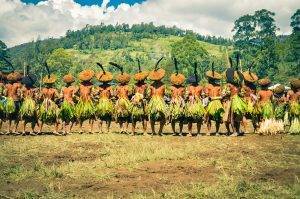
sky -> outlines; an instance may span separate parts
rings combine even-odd
[[[275,12],[275,17],[276,23],[279,28],[278,34],[288,34],[291,32],[290,23],[290,18],[300,7],[300,0],[45,0],[41,1],[37,0],[0,0],[0,40],[4,41],[9,47],[32,41],[38,38],[44,38],[64,36],[67,30],[77,30],[86,26],[86,24],[95,25],[102,23],[109,24],[123,23],[134,24],[143,22],[147,23],[152,22],[156,25],[176,26],[183,29],[189,29],[194,31],[203,35],[211,35],[231,38],[233,34],[232,30],[234,20],[243,15],[248,14],[253,14],[255,11],[263,8]]]
[[[135,3],[140,3],[144,1],[145,0],[111,0],[108,5],[109,6],[113,6],[117,7],[119,4],[124,3],[128,3],[126,4],[133,5]],[[102,0],[75,0],[75,2],[80,4],[81,5],[89,5],[87,6],[96,5],[100,5],[102,4]],[[22,0],[22,2],[27,3],[31,3],[36,4],[41,1],[43,0]]]

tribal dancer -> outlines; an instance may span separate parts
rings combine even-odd
[[[62,105],[61,103],[59,114],[59,118],[61,119],[63,128],[63,134],[70,134],[71,131],[74,124],[76,120],[75,113],[75,101],[74,103],[75,94],[77,93],[78,89],[72,84],[75,82],[75,78],[70,74],[68,74],[63,77],[63,80],[66,86],[61,89],[61,96],[63,100]],[[66,131],[66,126],[69,125],[69,129],[67,130]]]
[[[178,133],[176,133],[176,129],[175,127],[177,122],[179,122],[179,135],[182,136],[182,133],[184,121],[185,102],[184,99],[185,89],[183,85],[184,81],[185,81],[185,77],[184,75],[179,73],[178,64],[177,65],[177,60],[178,59],[174,58],[175,68],[176,73],[173,73],[170,78],[171,84],[172,84],[171,88],[171,92],[170,113],[170,120],[172,128],[173,134],[174,135],[178,135]]]
[[[143,133],[144,135],[148,135],[146,131],[147,127],[147,123],[146,104],[146,99],[148,98],[148,94],[147,91],[149,90],[147,85],[145,81],[148,75],[148,72],[144,71],[141,70],[140,62],[138,58],[138,62],[139,72],[134,75],[134,80],[136,81],[134,89],[134,93],[135,93],[131,100],[132,104],[131,114],[132,124],[132,134],[135,135],[136,125],[138,121],[142,122],[143,129]]]
[[[55,130],[54,128],[53,134],[57,135],[61,135],[58,132],[58,116],[59,110],[56,101],[59,97],[58,91],[54,87],[54,85],[57,79],[55,75],[48,72],[48,75],[43,78],[43,82],[45,85],[45,89],[44,87],[41,91],[40,98],[42,102],[39,109],[38,113],[38,117],[40,121],[38,134],[41,134],[42,130],[44,124],[53,125],[54,123],[55,127]]]
[[[255,83],[258,79],[257,75],[249,70],[251,69],[251,66],[250,66],[248,71],[244,72],[243,71],[244,82],[243,89],[244,93],[244,97],[246,101],[247,105],[247,110],[244,119],[243,124],[245,132],[246,130],[246,118],[251,120],[254,130],[254,132],[256,132],[258,123],[258,116],[259,112],[257,106],[257,100],[256,91],[257,89]]]
[[[261,113],[262,121],[258,130],[258,134],[265,135],[274,135],[280,133],[284,133],[285,130],[284,125],[284,118],[285,114],[286,104],[285,105],[286,98],[284,94],[285,89],[283,85],[279,85],[272,91],[264,89],[258,92],[258,96],[261,101],[259,102]],[[265,80],[264,79],[265,83],[262,80],[258,83],[268,85],[267,82],[269,81]],[[272,107],[275,106],[275,109]]]
[[[78,78],[81,82],[80,81],[79,92],[79,100],[75,107],[75,115],[80,127],[79,133],[83,133],[83,122],[88,119],[90,126],[90,133],[94,132],[93,126],[95,118],[95,108],[93,102],[93,84],[91,81],[94,76],[94,72],[91,70],[87,69],[79,73]]]
[[[284,121],[284,117],[287,109],[287,99],[285,93],[285,87],[283,85],[279,85],[275,87],[273,91],[273,103],[275,108],[274,111],[274,118],[278,121]]]
[[[243,117],[247,110],[247,105],[241,97],[241,85],[243,81],[243,76],[240,71],[238,71],[239,60],[239,56],[237,56],[237,64],[235,70],[232,66],[232,61],[230,57],[230,59],[231,67],[226,70],[226,81],[227,83],[225,89],[225,93],[229,98],[224,104],[225,113],[224,114],[223,120],[225,123],[228,135],[229,133],[230,135],[230,123],[233,129],[233,133],[232,136],[236,136],[241,135],[240,128],[240,124],[243,118]]]
[[[269,119],[273,118],[274,110],[272,102],[273,91],[268,90],[268,86],[272,83],[271,82],[268,78],[265,78],[260,80],[259,79],[258,83],[261,87],[261,90],[257,93],[258,97],[258,105],[260,114],[259,117],[259,122],[261,122],[267,119]]]
[[[165,74],[165,70],[163,69],[159,69],[158,66],[159,62],[164,58],[162,57],[156,64],[154,70],[149,73],[149,79],[153,81],[153,82],[150,86],[150,100],[147,106],[147,114],[148,112],[151,127],[152,135],[156,134],[155,129],[155,122],[159,120],[159,128],[158,135],[162,135],[162,133],[164,126],[166,122],[167,114],[167,108],[166,104],[164,100],[165,90],[165,86],[161,80],[164,78]]]
[[[6,75],[2,72],[0,70],[0,134],[3,135],[4,133],[2,131],[2,127],[3,121],[4,123],[6,119],[5,114],[5,105],[4,103],[5,99],[4,95],[5,85]]]
[[[131,103],[129,99],[130,93],[131,92],[130,88],[128,84],[130,80],[131,76],[127,73],[124,73],[123,67],[115,63],[110,62],[110,64],[118,68],[121,72],[121,74],[118,74],[116,77],[117,82],[119,83],[116,88],[116,93],[117,100],[115,106],[116,121],[118,123],[121,130],[121,133],[127,133],[131,114],[130,111],[131,107]],[[124,128],[124,124],[125,122],[125,126]]]
[[[291,90],[288,91],[288,95],[287,96],[289,103],[289,110],[291,125],[289,131],[289,133],[294,134],[300,134],[300,93],[300,79],[295,79],[290,82],[291,86]]]
[[[197,127],[197,134],[195,135],[200,135],[201,126],[203,121],[203,119],[206,113],[206,111],[202,103],[201,95],[203,90],[203,87],[198,84],[199,79],[198,78],[197,67],[197,63],[195,63],[194,66],[194,75],[189,77],[188,81],[190,85],[188,86],[187,91],[187,100],[188,102],[186,108],[186,117],[188,122],[188,126],[189,136],[193,136],[192,131],[193,123],[196,123]]]
[[[19,113],[21,102],[21,90],[22,86],[20,82],[20,81],[22,77],[21,73],[17,72],[11,72],[7,77],[8,82],[9,82],[6,86],[4,94],[7,98],[5,104],[4,110],[9,123],[7,135],[11,133],[11,125],[13,120],[15,123],[15,127],[12,133],[15,134],[19,134],[17,131],[18,126],[19,122]]]
[[[102,70],[103,71],[96,74],[96,76],[97,80],[102,83],[99,87],[99,101],[96,108],[97,110],[96,115],[100,120],[99,127],[100,125],[100,132],[103,133],[103,122],[106,122],[106,132],[109,133],[110,131],[110,127],[112,119],[113,119],[114,107],[113,103],[111,99],[113,90],[111,85],[109,84],[113,79],[113,74],[109,72],[104,70],[103,66],[99,63],[96,64],[100,66]]]
[[[221,96],[221,87],[219,83],[219,80],[223,77],[218,72],[214,71],[214,66],[212,63],[212,70],[206,72],[206,76],[208,80],[208,84],[205,88],[205,93],[210,99],[210,101],[207,107],[207,115],[206,113],[207,127],[209,132],[208,135],[212,134],[211,133],[211,122],[213,119],[216,123],[216,134],[220,133],[219,132],[219,128],[222,121],[222,114],[224,113],[224,109],[221,102],[222,97]]]
[[[36,77],[34,75],[30,75],[28,72],[28,66],[26,76],[22,78],[22,82],[23,86],[21,94],[22,96],[23,101],[20,110],[20,119],[24,121],[22,134],[24,135],[26,134],[25,129],[26,131],[26,124],[29,123],[31,124],[31,128],[29,134],[32,135],[37,135],[34,133],[34,129],[38,121],[37,112],[37,105],[36,101],[38,97],[38,90],[34,85],[36,81]]]
[[[166,122],[167,112],[167,108],[166,104],[164,100],[165,90],[165,86],[161,80],[162,80],[165,75],[165,70],[163,69],[159,69],[158,66],[159,62],[164,58],[162,57],[156,64],[154,70],[149,73],[149,79],[153,81],[153,82],[150,86],[150,98],[151,98],[147,106],[147,112],[149,116],[150,123],[152,132],[152,135],[156,134],[155,129],[155,122],[158,121],[160,125],[159,128],[158,134],[161,135],[165,124]]]

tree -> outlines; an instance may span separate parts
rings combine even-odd
[[[293,29],[293,33],[298,32],[300,31],[300,9],[296,9],[298,10],[295,12],[291,18],[291,22],[290,25]]]
[[[290,39],[291,51],[291,60],[295,62],[295,66],[296,70],[292,70],[299,76],[300,70],[300,32],[300,9],[299,9],[292,15],[291,19],[291,23],[290,24],[293,29],[293,32]]]
[[[208,58],[208,53],[197,40],[195,36],[196,35],[189,35],[185,36],[182,40],[176,42],[171,45],[171,52],[172,56],[177,58],[179,61],[179,67],[184,73],[188,74],[190,70],[187,68],[191,67],[194,62],[202,62]]]
[[[3,58],[8,59],[8,55],[7,52],[8,50],[6,44],[2,41],[0,39],[0,66],[2,70],[9,70],[10,66],[7,64],[8,63],[4,61]]]
[[[2,41],[0,39],[0,56],[2,57],[6,57],[7,55],[7,48],[6,44]]]
[[[278,30],[277,26],[276,26],[274,18],[275,14],[274,12],[269,11],[265,9],[260,10],[256,11],[255,10],[254,18],[255,16],[256,24],[256,35],[258,38],[263,39],[267,37],[275,37],[276,35],[276,30]]]
[[[234,23],[234,27],[232,31],[235,31],[235,33],[233,37],[235,44],[238,48],[250,47],[254,41],[255,39],[255,32],[256,24],[255,17],[251,15],[247,14],[237,19]]]
[[[51,71],[55,72],[60,76],[62,76],[70,72],[72,72],[71,69],[73,68],[73,64],[72,60],[74,59],[71,54],[64,49],[62,48],[58,48],[51,53],[47,60],[47,63]]]
[[[275,13],[272,12],[265,9],[255,11],[254,15],[245,15],[239,18],[235,21],[233,31],[235,32],[234,37],[235,46],[241,51],[242,55],[247,62],[255,62],[256,70],[260,76],[268,76],[274,77],[274,74],[277,73],[278,68],[277,67],[278,57],[275,51],[276,39],[277,41],[276,34],[277,27],[274,19]]]

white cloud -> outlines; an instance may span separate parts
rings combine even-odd
[[[232,36],[231,30],[233,26],[233,21],[243,14],[252,13],[256,10],[264,8],[276,12],[276,22],[280,29],[279,33],[289,33],[290,29],[289,25],[290,21],[290,17],[300,6],[299,0],[266,0],[262,1],[248,0],[191,0],[187,1],[179,0],[148,0],[140,4],[135,4],[131,6],[127,4],[121,4],[117,7],[107,7],[109,0],[104,0],[100,6],[96,5],[90,6],[82,6],[72,0],[46,0],[41,2],[36,5],[23,3],[19,0],[0,0],[0,39],[4,41],[10,46],[12,46],[33,40],[39,36],[42,38],[63,36],[68,29],[76,30],[81,28],[88,24],[94,25],[103,22],[107,24],[126,23],[132,24],[143,22],[153,22],[158,25],[177,26],[184,29],[191,29],[199,33],[220,36],[228,37]]]

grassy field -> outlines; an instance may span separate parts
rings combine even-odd
[[[300,136],[262,136],[247,134],[243,137],[209,136],[190,137],[158,136],[131,136],[117,133],[105,134],[74,134],[67,136],[54,136],[50,135],[32,136],[0,136],[0,198],[154,198],[299,198],[300,194],[299,178],[300,174]],[[170,132],[169,126],[165,132]]]

